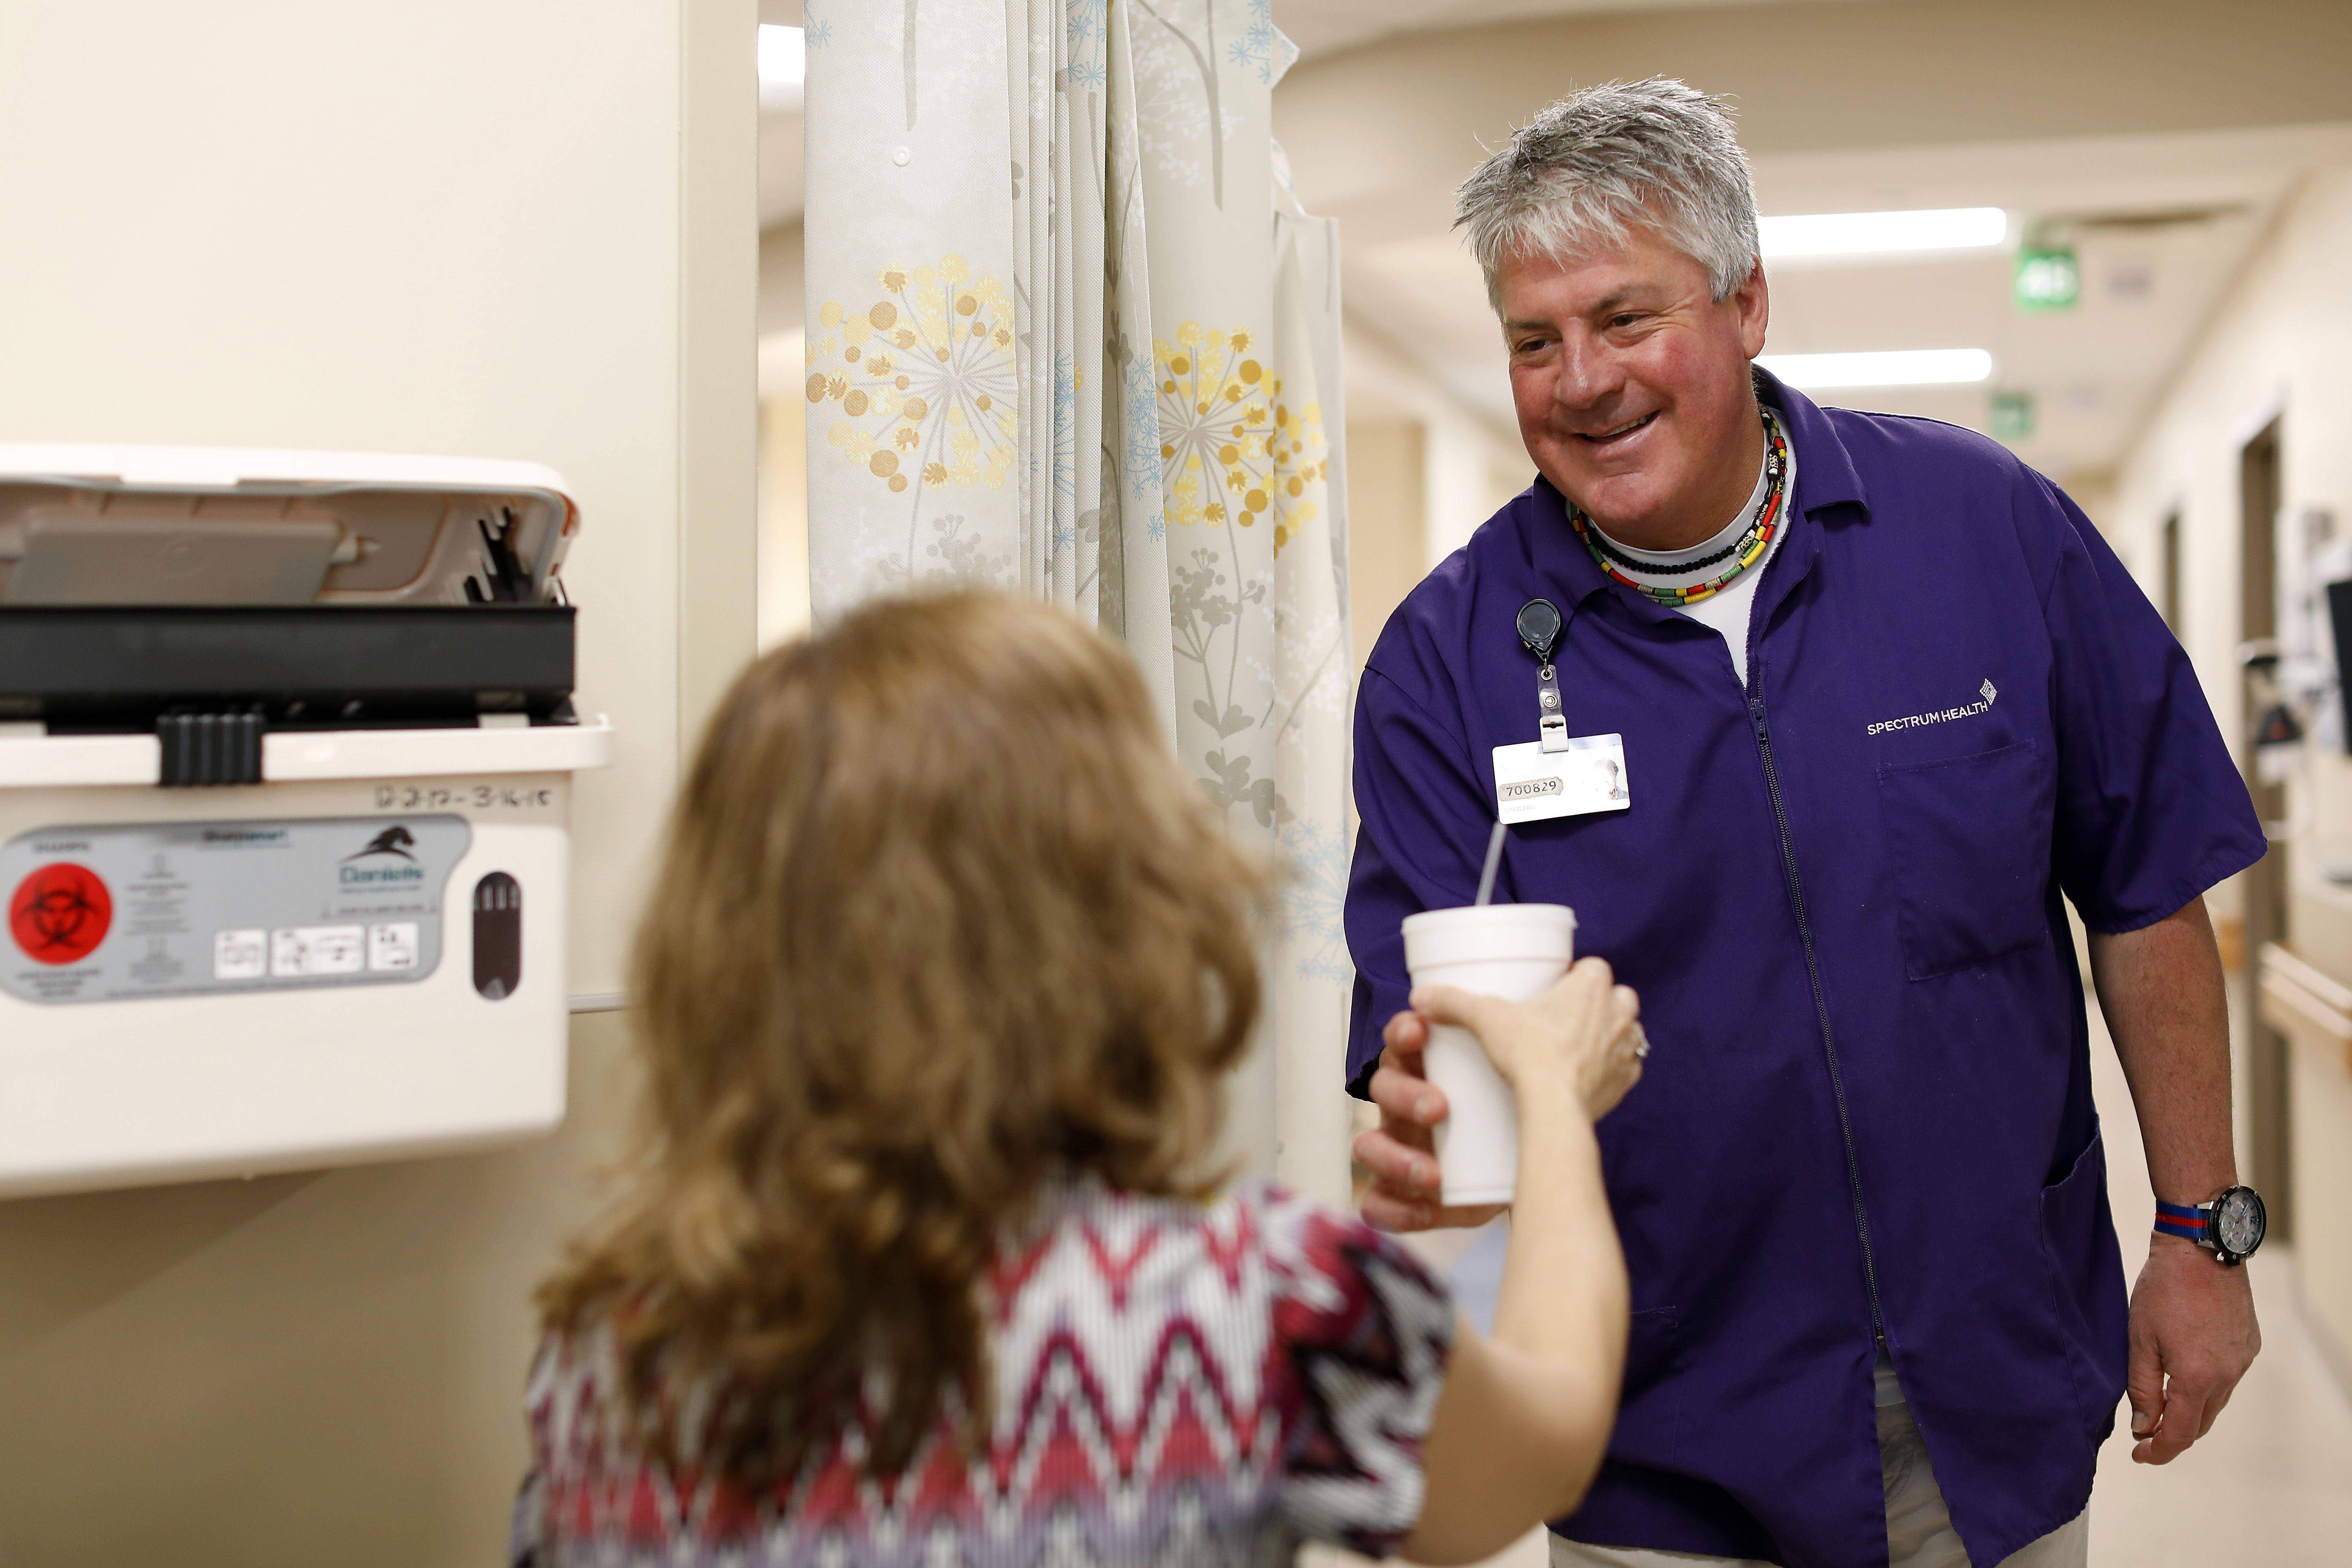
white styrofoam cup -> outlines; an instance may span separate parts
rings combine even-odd
[[[1560,979],[1572,961],[1576,920],[1571,909],[1555,904],[1497,904],[1423,911],[1402,922],[1406,962],[1413,985],[1443,984],[1513,1002],[1529,1000]],[[1432,1026],[1424,1058],[1426,1078],[1445,1094],[1450,1114],[1435,1131],[1444,1205],[1508,1203],[1515,1193],[1518,1157],[1516,1099],[1472,1033],[1456,1026]]]

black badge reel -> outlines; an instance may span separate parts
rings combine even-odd
[[[1551,752],[1568,750],[1569,732],[1551,655],[1564,629],[1564,620],[1559,608],[1548,599],[1535,598],[1526,603],[1517,613],[1514,623],[1521,641],[1539,660],[1538,689],[1538,736],[1542,752]]]
[[[1515,623],[1521,642],[1545,664],[1551,663],[1551,653],[1563,628],[1563,619],[1558,607],[1547,599],[1535,598],[1524,605],[1517,613]]]

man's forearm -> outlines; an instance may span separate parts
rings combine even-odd
[[[2155,1194],[2181,1205],[2210,1201],[2237,1180],[2232,1142],[2227,998],[2218,951],[2202,901],[2199,900],[2141,931],[2089,939],[2094,981],[2133,1096]],[[2158,1235],[2131,1296],[2127,1382],[2137,1463],[2168,1464],[2205,1435],[2260,1348],[2260,1332],[2245,1270],[2222,1267],[2185,1238]]]
[[[2167,1201],[2193,1204],[2209,1200],[2238,1180],[2233,1152],[2228,1004],[2218,949],[2201,898],[2150,926],[2116,935],[2091,934],[2089,941],[2094,983],[2133,1097],[2154,1191]]]

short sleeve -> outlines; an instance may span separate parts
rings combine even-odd
[[[508,1559],[510,1568],[547,1568],[550,1562],[545,1536],[545,1489],[541,1474],[535,1467],[528,1470],[518,1489],[509,1516]]]
[[[1368,668],[1360,687],[1355,724],[1355,796],[1360,824],[1343,918],[1356,973],[1347,1065],[1349,1086],[1360,1097],[1381,1053],[1381,1033],[1390,1018],[1404,1008],[1410,990],[1400,931],[1404,917],[1425,910],[1467,904],[1474,898],[1493,817],[1486,780],[1465,742],[1375,665]]]
[[[510,1568],[546,1568],[553,1560],[547,1531],[548,1511],[547,1468],[553,1447],[552,1428],[558,1419],[563,1379],[563,1358],[560,1342],[551,1336],[543,1340],[536,1353],[526,1384],[525,1406],[530,1439],[530,1462],[518,1488],[509,1516],[508,1559]]]
[[[1334,1544],[1376,1558],[1391,1554],[1418,1522],[1424,1497],[1423,1447],[1443,1386],[1456,1320],[1445,1286],[1398,1242],[1348,1214],[1270,1188],[1265,1199],[1265,1242],[1273,1296],[1272,1380],[1279,1392],[1285,1416],[1280,1507],[1296,1537]]]
[[[2261,859],[2268,846],[2251,799],[2185,652],[2094,525],[2056,488],[2035,477],[2036,493],[2025,502],[2053,510],[2058,551],[2042,603],[2053,649],[2053,714],[2059,754],[2053,854],[2059,882],[2091,930],[2112,934],[2145,927],[2173,913],[2215,884]]]

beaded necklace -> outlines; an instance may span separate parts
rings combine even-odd
[[[1675,608],[1701,601],[1722,590],[1765,556],[1780,526],[1788,458],[1786,439],[1777,420],[1768,408],[1761,415],[1768,446],[1765,458],[1766,494],[1748,527],[1732,544],[1698,561],[1665,565],[1636,560],[1613,548],[1573,501],[1567,502],[1568,520],[1607,576],[1661,605]],[[1679,587],[1668,587],[1638,582],[1628,572],[1681,574],[1727,560],[1731,564],[1710,579]]]

